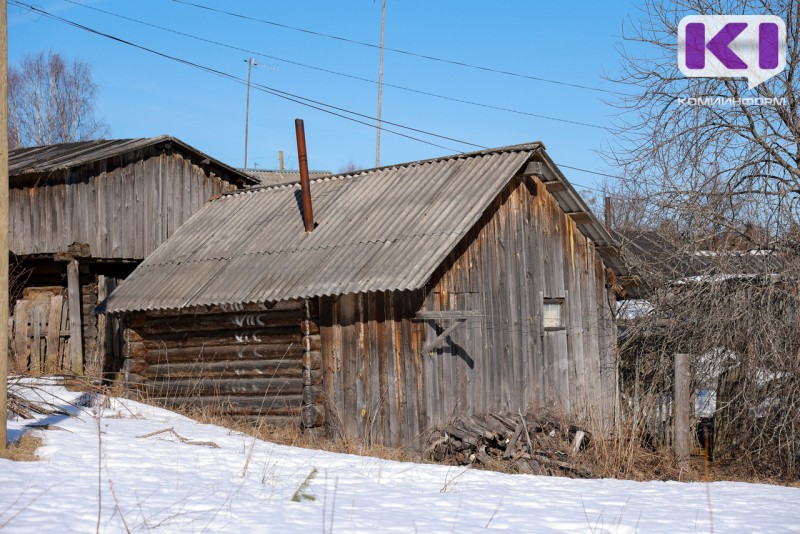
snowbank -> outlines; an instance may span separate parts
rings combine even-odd
[[[9,433],[16,436],[27,425],[50,425],[48,430],[34,430],[45,438],[40,462],[20,463],[0,459],[4,492],[0,492],[0,529],[10,532],[95,532],[99,518],[100,532],[150,531],[293,532],[458,532],[499,529],[523,532],[706,532],[711,528],[710,499],[714,531],[800,532],[800,489],[740,483],[689,484],[673,482],[638,482],[614,480],[583,480],[493,473],[462,468],[396,462],[282,446],[265,442],[219,427],[199,424],[175,413],[126,400],[106,399],[106,407],[71,408],[77,417],[51,416],[35,421],[13,421]],[[82,397],[57,385],[41,386],[35,394],[67,407]],[[292,502],[293,495],[315,469],[319,472],[305,490],[316,499]]]

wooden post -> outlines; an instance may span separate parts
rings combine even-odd
[[[73,258],[69,261],[67,268],[68,295],[69,315],[69,326],[70,334],[69,343],[70,347],[69,358],[69,367],[71,371],[77,374],[83,374],[83,354],[82,331],[81,310],[82,306],[79,276],[79,265],[77,259]]]
[[[674,441],[673,446],[677,462],[680,467],[686,466],[689,460],[691,443],[690,424],[691,393],[690,388],[690,369],[688,354],[678,353],[675,357],[674,395],[673,402],[674,424]]]
[[[104,313],[97,313],[97,327],[96,350],[97,354],[96,363],[97,368],[96,371],[98,374],[96,378],[102,378],[108,355],[107,342],[107,315]],[[107,284],[105,275],[98,275],[97,280],[97,304],[99,305],[107,298]]]
[[[0,450],[5,449],[7,441],[7,385],[8,363],[8,274],[9,270],[8,259],[8,113],[7,83],[8,79],[7,24],[7,2],[0,2],[0,70]]]

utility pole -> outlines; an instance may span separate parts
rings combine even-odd
[[[382,0],[381,34],[380,43],[380,58],[379,69],[378,92],[377,126],[376,135],[376,167],[380,167],[380,147],[381,125],[382,95],[382,82],[383,74],[384,52],[385,17],[386,11],[386,0]]]
[[[8,365],[8,308],[9,304],[8,293],[8,143],[8,56],[7,29],[7,2],[3,0],[0,4],[0,159],[0,450],[6,449],[7,443],[7,387]]]
[[[247,85],[246,108],[245,136],[244,149],[244,169],[247,170],[248,150],[249,117],[250,82],[251,78],[251,71],[253,66],[258,64],[254,58],[250,57],[244,61],[248,64]]]

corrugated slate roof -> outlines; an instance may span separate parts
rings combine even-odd
[[[535,143],[398,165],[312,180],[311,184],[316,230],[305,233],[300,212],[300,189],[298,184],[258,188],[230,193],[205,206],[141,264],[107,301],[107,312],[118,313],[133,311],[273,301],[360,292],[416,289],[424,285],[437,267],[477,221],[491,202],[536,153],[543,153],[541,144]],[[578,199],[581,209],[589,209]]]
[[[40,173],[60,171],[107,159],[158,144],[171,144],[184,152],[190,153],[201,159],[206,159],[213,165],[241,178],[242,185],[261,184],[258,180],[206,154],[178,139],[167,135],[162,135],[157,137],[128,139],[86,141],[16,149],[9,151],[9,175],[12,180],[16,176],[20,176],[31,173]]]

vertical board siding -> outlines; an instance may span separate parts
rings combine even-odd
[[[430,427],[452,420],[458,413],[549,408],[602,422],[612,416],[614,384],[614,325],[605,285],[607,273],[598,253],[537,179],[515,179],[433,276],[426,289],[414,291],[343,295],[320,298],[320,321],[325,389],[328,399],[328,421],[340,435],[390,445],[418,446]],[[412,318],[420,310],[479,310],[483,316],[469,319],[429,354],[420,354],[420,349],[450,325],[447,321],[419,321]],[[562,330],[544,331],[541,324],[543,298],[564,298]]]
[[[231,183],[209,173],[179,153],[169,151],[162,153],[147,148],[118,159],[119,167],[108,163],[98,163],[64,171],[68,175],[39,175],[16,186],[14,178],[9,193],[9,248],[18,255],[63,252],[74,242],[89,244],[92,256],[100,258],[143,259],[162,243],[214,194],[236,188]]]
[[[364,438],[376,443],[391,445],[420,444],[421,421],[427,420],[423,395],[423,376],[418,353],[424,336],[424,324],[410,319],[422,303],[423,291],[342,295],[338,297],[321,297],[320,302],[320,325],[325,388],[327,396],[327,421],[332,435]]]

